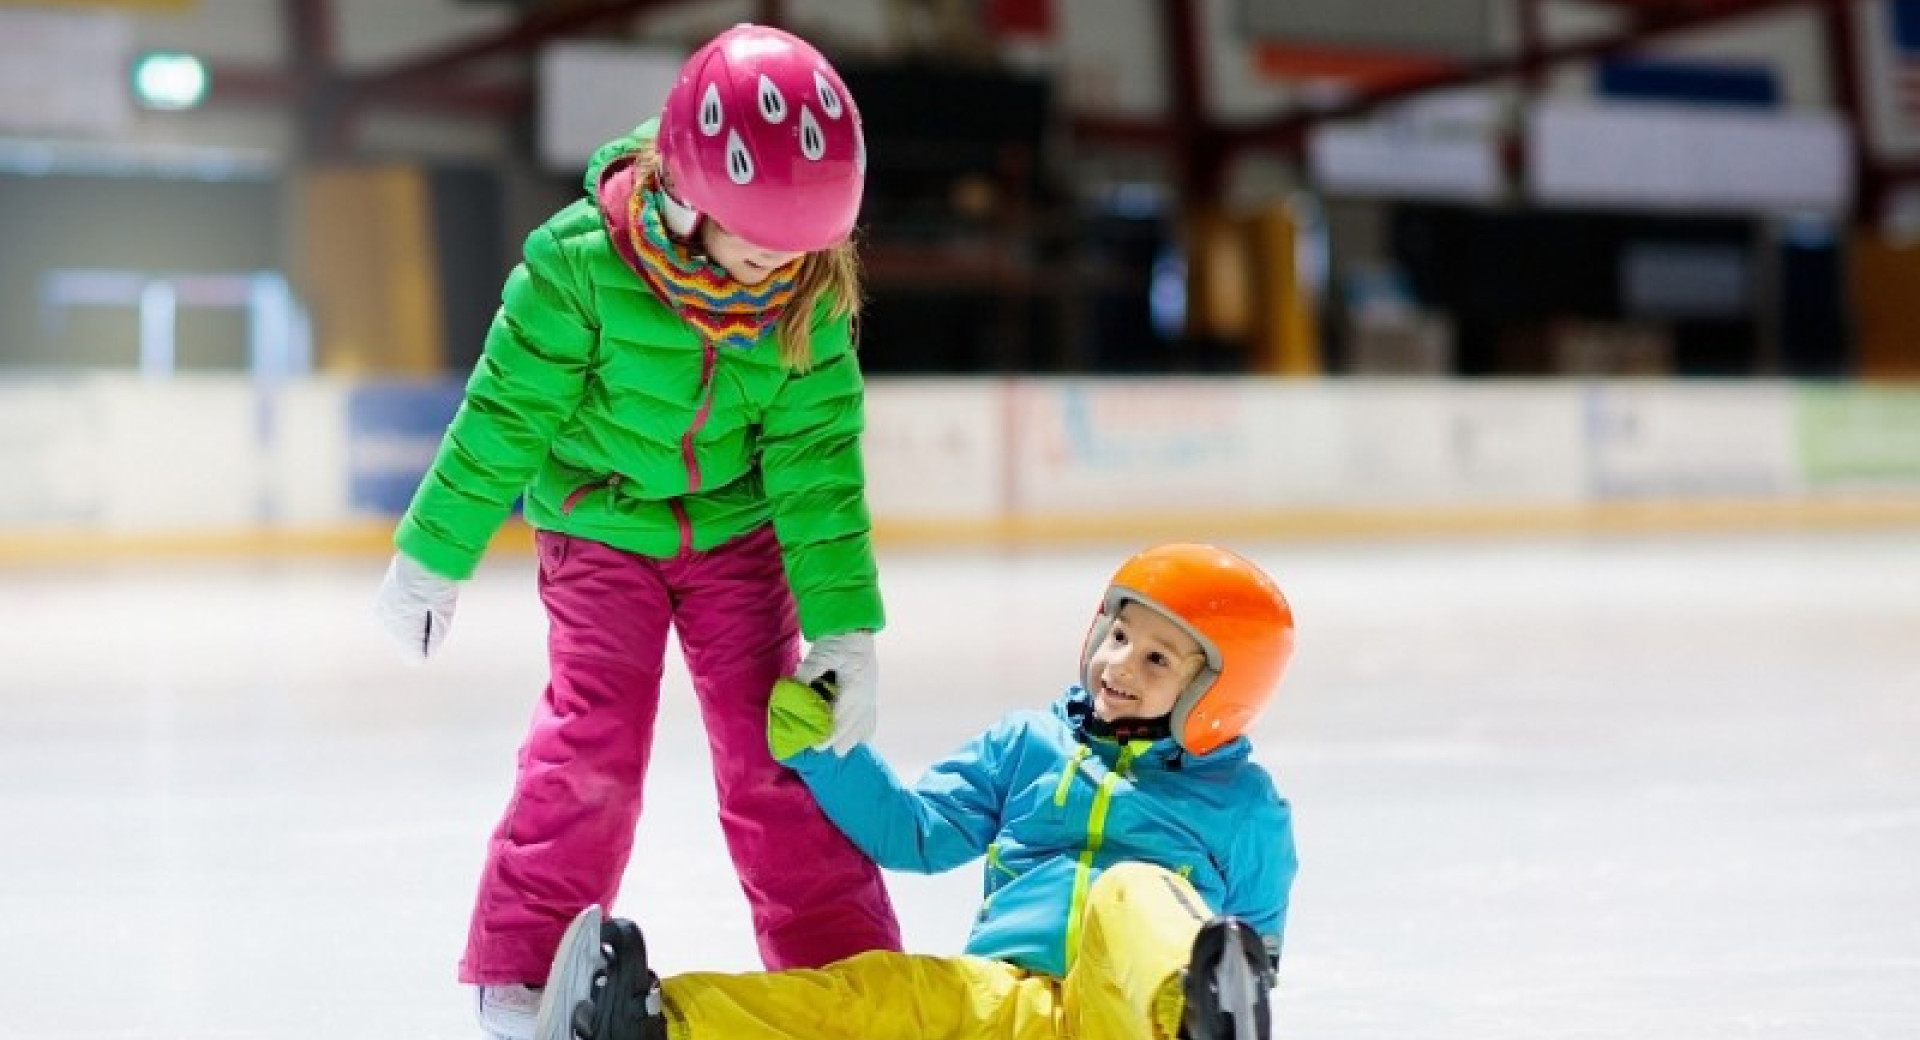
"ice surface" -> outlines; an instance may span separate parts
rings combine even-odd
[[[1295,804],[1302,863],[1277,1009],[1283,1037],[1412,1040],[1920,1037],[1920,533],[1239,544],[1282,579],[1301,621],[1297,662],[1256,743]],[[543,678],[543,626],[526,557],[499,556],[466,591],[444,654],[424,668],[400,664],[373,627],[368,608],[385,560],[355,557],[266,563],[136,563],[6,572],[0,583],[0,1036],[31,1038],[472,1038],[469,998],[452,980],[483,842],[507,795],[515,747]],[[1010,708],[1042,703],[1070,680],[1099,585],[1132,545],[884,553],[891,625],[879,642],[884,694],[880,747],[909,775]],[[673,661],[637,856],[618,913],[640,918],[665,969],[754,967],[743,905],[722,852],[702,741],[679,663]],[[957,950],[980,882],[974,868],[937,878],[896,877],[893,888],[914,949]]]

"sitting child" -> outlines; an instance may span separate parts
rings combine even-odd
[[[1271,578],[1239,555],[1207,545],[1175,544],[1149,549],[1126,561],[1108,584],[1081,651],[1081,680],[1044,711],[1015,711],[906,788],[868,744],[843,757],[830,753],[831,686],[780,683],[770,705],[769,744],[774,757],[799,773],[832,821],[884,868],[935,874],[985,856],[985,894],[963,956],[870,952],[817,969],[655,977],[637,926],[590,908],[575,919],[552,966],[535,1034],[542,1040],[817,1040],[872,1037],[1145,1040],[1267,1040],[1271,1031],[1267,993],[1274,980],[1296,861],[1288,807],[1243,734],[1272,696],[1294,646],[1292,609]]]

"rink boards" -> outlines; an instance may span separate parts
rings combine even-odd
[[[1218,378],[875,380],[870,381],[866,457],[877,532],[885,540],[1158,535],[1165,532],[1248,531],[1266,535],[1470,531],[1624,525],[1664,529],[1780,523],[1920,525],[1920,387],[1847,386],[1782,382],[1456,382]],[[426,466],[459,400],[460,386],[316,380],[270,388],[227,377],[180,377],[161,384],[105,375],[0,385],[0,552],[13,559],[117,550],[377,547]]]

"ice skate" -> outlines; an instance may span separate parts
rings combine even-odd
[[[633,921],[615,918],[601,922],[591,950],[582,956],[565,982],[566,993],[556,993],[554,982],[549,982],[549,998],[542,1008],[542,1027],[535,1040],[667,1040],[659,982],[648,966],[643,934]],[[563,946],[562,957],[556,960],[557,973],[569,952],[587,949],[586,931],[569,946]],[[593,965],[584,971],[581,965]]]
[[[606,963],[601,937],[605,916],[600,905],[591,905],[578,913],[564,934],[550,968],[534,1025],[532,1040],[571,1040],[570,1029],[571,1008],[589,996]]]
[[[1272,975],[1264,945],[1253,929],[1234,917],[1217,917],[1204,924],[1195,939],[1183,982],[1186,1004],[1181,1040],[1271,1040],[1269,993]]]
[[[542,997],[539,988],[520,984],[488,984],[475,987],[477,1018],[483,1040],[532,1040],[537,1013]]]

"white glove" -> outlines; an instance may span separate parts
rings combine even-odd
[[[833,726],[830,736],[815,748],[844,756],[860,743],[870,738],[877,727],[878,676],[873,633],[867,630],[824,637],[814,642],[795,671],[794,678],[808,685],[829,674],[837,690],[832,702]]]
[[[429,572],[404,554],[396,553],[387,570],[374,604],[376,617],[407,658],[418,663],[427,660],[444,640],[454,615],[458,591],[457,583]]]

